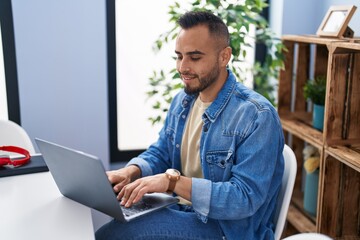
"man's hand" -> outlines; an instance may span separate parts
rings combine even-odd
[[[160,192],[161,193],[167,191],[169,184],[169,180],[167,176],[163,173],[164,174],[159,174],[152,176],[145,177],[138,179],[134,182],[130,183],[123,187],[117,197],[125,207],[130,207],[134,203],[138,202],[146,193]]]
[[[137,166],[133,165],[117,170],[111,171],[106,172],[107,175],[110,182],[113,186],[114,191],[117,193],[126,185],[138,178],[139,178],[141,174],[140,170]]]

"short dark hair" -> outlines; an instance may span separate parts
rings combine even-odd
[[[228,28],[222,20],[222,19],[210,12],[206,11],[190,11],[181,16],[177,21],[181,28],[186,30],[199,25],[205,25],[209,28],[209,33],[220,39],[224,40],[225,43],[228,47],[230,43],[230,40]]]

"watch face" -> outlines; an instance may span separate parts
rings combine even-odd
[[[168,174],[174,176],[180,176],[180,172],[178,170],[174,169],[169,169],[165,172]]]

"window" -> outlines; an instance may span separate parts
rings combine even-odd
[[[136,156],[147,148],[152,143],[156,140],[161,126],[152,126],[148,118],[153,115],[151,104],[146,101],[146,93],[149,82],[149,78],[154,70],[164,69],[165,71],[173,69],[176,63],[173,59],[175,46],[175,41],[165,46],[160,53],[156,54],[152,52],[152,46],[159,35],[171,27],[168,22],[168,2],[159,0],[150,1],[146,0],[109,0],[107,3],[107,25],[108,47],[108,86],[109,92],[110,158],[112,162],[119,161],[127,161]],[[255,53],[247,55],[247,59],[251,66],[255,57]],[[247,86],[252,87],[252,76],[247,76],[250,81],[244,82]],[[187,3],[186,0],[178,0],[180,4]]]
[[[0,119],[8,119],[8,111],[7,100],[6,87],[5,76],[4,63],[3,46],[2,42],[1,25],[0,28]]]
[[[167,12],[169,3],[159,0],[155,1],[141,0],[136,1],[130,0],[112,0],[107,2],[108,32],[109,96],[110,150],[110,155],[111,161],[127,161],[144,150],[152,143],[156,140],[161,127],[160,125],[152,126],[148,118],[154,116],[151,104],[147,102],[147,98],[146,93],[150,77],[154,69],[159,69],[170,70],[175,67],[175,61],[171,58],[174,54],[174,44],[168,44],[160,53],[156,54],[152,51],[152,46],[160,34],[170,28]]]
[[[0,119],[9,119],[19,124],[20,124],[20,115],[19,102],[18,85],[17,77],[16,56],[15,51],[14,32],[12,10],[11,4],[11,0],[1,0],[0,3],[0,72]]]

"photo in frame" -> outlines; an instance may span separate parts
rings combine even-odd
[[[333,37],[337,38],[344,37],[353,37],[354,33],[348,26],[348,24],[355,11],[357,7],[353,5],[347,6],[331,6],[325,16],[323,20],[318,29],[316,34],[321,37]]]

